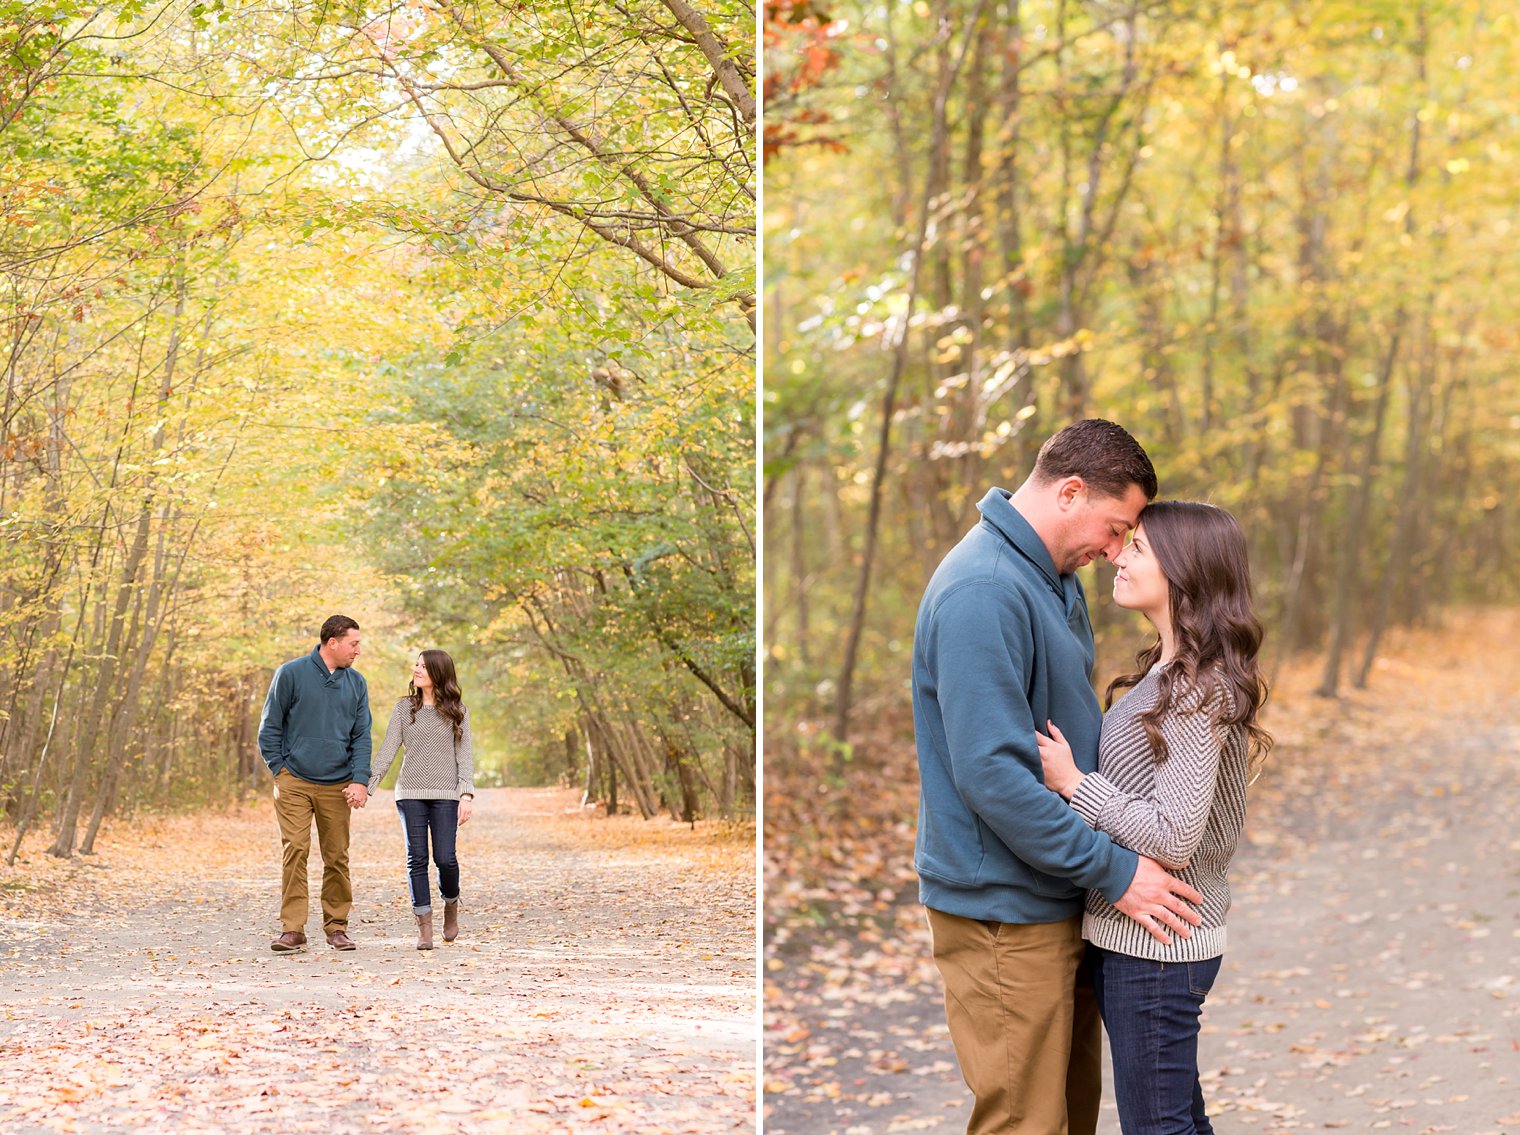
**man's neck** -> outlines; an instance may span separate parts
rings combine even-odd
[[[1030,481],[1027,481],[1011,494],[1008,503],[1030,525],[1045,547],[1053,563],[1057,560],[1050,532],[1051,520],[1045,500],[1038,496]]]
[[[329,672],[334,672],[340,668],[332,657],[331,658],[324,648],[319,647],[318,654],[324,664]]]

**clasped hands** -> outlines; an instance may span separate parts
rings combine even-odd
[[[365,807],[370,795],[367,786],[358,782],[354,782],[346,786],[343,790],[344,797],[351,809],[357,810]],[[471,817],[473,809],[471,797],[467,796],[461,798],[459,805],[458,823],[462,825],[468,822]]]

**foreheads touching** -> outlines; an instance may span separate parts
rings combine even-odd
[[[1029,479],[1016,496],[1015,504],[1043,538],[1058,572],[1069,573],[1101,556],[1111,560],[1119,553],[1146,503],[1155,497],[1158,487],[1153,465],[1143,449],[1124,428],[1102,419],[1087,419],[1071,424],[1047,440],[1041,449]]]

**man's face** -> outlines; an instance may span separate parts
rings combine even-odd
[[[361,635],[359,630],[351,629],[339,638],[329,640],[326,650],[335,668],[339,669],[351,667],[359,655]]]
[[[1062,574],[1074,571],[1100,557],[1112,561],[1123,549],[1127,535],[1134,528],[1147,500],[1139,485],[1130,485],[1122,497],[1099,495],[1078,478],[1070,478],[1061,485],[1061,508],[1065,518],[1057,548],[1052,551],[1056,566]]]

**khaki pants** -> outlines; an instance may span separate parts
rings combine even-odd
[[[967,1135],[1014,1133],[1021,1135],[1095,1135],[1101,1092],[1101,1025],[1080,932],[1080,917],[1057,923],[1023,925],[979,921],[928,909],[935,960],[944,980],[948,1025],[963,1075],[975,1098]]]
[[[302,780],[284,768],[275,779],[275,811],[282,839],[282,888],[281,921],[285,931],[304,931],[309,912],[308,865],[312,824],[315,820],[323,867],[321,894],[324,934],[346,929],[352,904],[352,890],[348,863],[350,808],[343,794],[346,784],[322,785]]]

